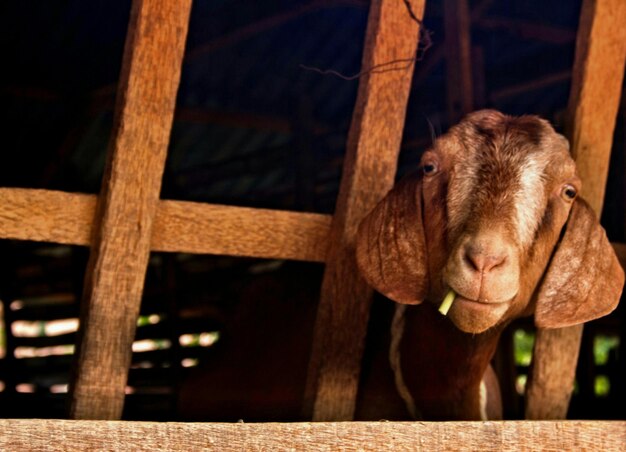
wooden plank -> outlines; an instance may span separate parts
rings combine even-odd
[[[626,52],[626,3],[622,0],[584,0],[582,7],[576,46],[576,56],[568,111],[569,117],[567,133],[583,184],[582,194],[600,217],[602,208],[614,129],[622,85]],[[527,395],[526,418],[531,419],[561,419],[566,417],[572,390],[583,327],[579,325],[559,330],[539,330],[535,344],[533,364]]]
[[[176,201],[161,201],[155,221],[152,243],[152,249],[156,251],[172,251],[240,256],[289,259],[322,262],[325,258],[331,219],[329,215],[214,205]]]
[[[417,422],[291,423],[230,423],[187,423],[39,420],[0,419],[0,450],[44,450],[48,451],[91,450],[174,451],[203,450],[235,451],[248,450],[298,450],[423,451],[446,450],[471,451],[569,450],[626,451],[626,421],[611,421],[526,422],[522,421],[494,422],[451,422],[439,423]]]
[[[119,419],[122,413],[125,388],[150,247],[153,220],[157,207],[179,80],[192,0],[134,0],[132,6],[122,66],[111,145],[94,223],[92,243],[83,296],[76,369],[70,392],[70,417],[80,419]]]
[[[216,205],[181,201],[159,201],[153,226],[151,251],[180,252],[324,262],[331,219],[330,215]],[[0,188],[0,238],[40,241],[87,246],[92,232],[92,224],[97,196],[56,191],[12,188]]]
[[[436,46],[432,48],[424,55],[424,59],[420,63],[415,72],[413,86],[418,87],[425,81],[432,72],[441,62],[445,56],[445,41],[444,45]],[[470,18],[472,22],[479,21],[482,17],[491,6],[494,0],[479,0],[473,7],[470,13]]]
[[[583,329],[582,324],[570,327],[550,330],[537,328],[532,362],[527,385],[525,415],[526,419],[566,419],[573,388]]]
[[[471,53],[471,22],[467,0],[444,0],[444,18],[445,40],[448,118],[451,125],[456,123],[466,114],[474,110],[474,92]]]
[[[420,19],[423,15],[425,0],[415,0],[403,3],[391,0],[376,0],[371,3],[366,34],[362,67],[365,71],[378,65],[400,60],[395,69],[387,65],[384,70],[365,72],[360,81],[356,104],[349,133],[343,174],[328,246],[327,265],[323,280],[309,368],[305,401],[305,410],[309,416],[313,405],[313,420],[350,420],[353,416],[359,378],[360,366],[372,292],[357,270],[354,253],[354,241],[358,224],[393,185],[414,64],[407,68],[406,59],[415,56],[419,30],[418,22],[412,18],[408,7]]]
[[[89,245],[93,219],[96,203],[96,196],[56,191],[14,188],[0,188],[0,238],[9,239],[41,241],[84,246]]]
[[[568,112],[567,134],[572,144],[572,154],[576,160],[579,174],[583,182],[582,195],[600,216],[602,209],[614,130],[620,101],[626,55],[626,3],[622,0],[585,0],[582,5],[581,16],[576,46],[576,58],[573,73]]]

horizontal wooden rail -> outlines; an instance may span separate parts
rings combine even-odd
[[[97,196],[89,195],[45,190],[10,188],[0,188],[0,238],[40,241],[74,245],[89,246]]]
[[[318,262],[324,262],[331,220],[331,215],[227,206],[193,202],[160,200],[153,232],[152,251],[180,252],[267,258],[277,258]],[[96,196],[92,195],[47,190],[12,188],[0,188],[0,239],[9,239],[39,241],[73,245],[89,246]],[[622,264],[626,269],[626,244],[612,243]]]
[[[157,211],[152,239],[152,249],[156,251],[179,251],[193,253],[220,254],[224,255],[290,259],[321,262],[325,259],[331,216],[318,214],[226,206],[180,201],[161,201]]]
[[[78,450],[132,450],[136,451],[213,450],[227,451],[254,450],[391,450],[395,451],[414,450],[449,450],[516,451],[529,449],[538,450],[624,450],[626,446],[626,421],[540,421],[413,423],[384,422],[236,424],[216,423],[165,423],[143,422],[43,420],[11,420],[0,420],[0,450],[40,450],[55,451]]]
[[[163,200],[159,202],[153,228],[151,251],[180,252],[324,262],[331,219],[330,215],[228,206],[192,202]],[[12,188],[0,188],[0,238],[39,241],[85,246],[89,246],[97,196],[57,191]]]

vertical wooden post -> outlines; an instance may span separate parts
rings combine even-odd
[[[455,124],[463,116],[474,109],[474,89],[472,77],[473,73],[471,61],[471,20],[467,0],[444,0],[444,17],[445,39],[446,65],[447,89],[448,118],[451,124]]]
[[[393,185],[414,65],[405,61],[415,56],[418,43],[419,26],[405,2],[393,0],[373,0],[370,7],[362,66],[365,71],[396,60],[405,60],[394,65],[364,73],[360,80],[358,94],[348,139],[343,175],[331,231],[327,259],[316,323],[305,398],[305,411],[313,406],[313,419],[319,421],[349,420],[353,418],[363,349],[372,292],[357,270],[354,253],[354,239],[359,222],[375,205]],[[417,18],[423,17],[425,0],[411,0],[408,4]]]
[[[567,134],[572,146],[572,154],[577,163],[577,170],[583,182],[582,195],[590,204],[599,217],[602,210],[614,131],[620,101],[624,72],[626,52],[626,3],[622,0],[585,0],[582,5],[581,16],[576,44],[576,59],[573,73],[568,112]]]
[[[600,216],[602,208],[614,129],[623,79],[626,54],[626,2],[622,0],[584,0],[582,7],[576,46],[576,55],[568,111],[569,117],[567,134],[572,146],[572,154],[577,162],[578,172],[583,182],[582,195]],[[583,327],[581,325],[557,330],[538,330],[535,345],[532,372],[527,395],[526,418],[531,419],[565,419],[573,386]]]
[[[76,370],[71,387],[71,417],[77,419],[120,419],[122,412],[128,371],[149,253],[153,219],[157,207],[184,51],[191,0],[133,0],[125,47],[116,108],[113,135],[94,224],[94,230],[81,308],[81,325]]]

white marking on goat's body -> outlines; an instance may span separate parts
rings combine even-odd
[[[412,419],[417,420],[421,419],[421,415],[417,408],[414,400],[404,380],[401,367],[400,347],[400,343],[404,333],[405,321],[405,315],[406,306],[398,304],[395,309],[394,315],[391,326],[391,341],[389,353],[389,360],[394,375],[394,379],[397,391],[403,400],[407,409]]]
[[[536,230],[540,222],[545,203],[545,191],[543,182],[545,162],[532,156],[529,156],[519,170],[518,176],[520,189],[516,194],[515,206],[516,212],[516,225],[519,238],[520,244],[524,246],[528,245],[532,242]]]
[[[479,392],[479,396],[480,412],[481,420],[486,421],[488,420],[487,410],[487,406],[488,396],[487,387],[485,382],[483,378],[480,383]]]

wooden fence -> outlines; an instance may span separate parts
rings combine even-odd
[[[89,246],[91,250],[82,300],[76,371],[70,388],[71,418],[78,420],[115,420],[121,417],[149,251],[175,251],[316,261],[326,264],[305,399],[315,421],[344,421],[352,419],[372,291],[358,275],[351,255],[357,224],[393,184],[414,64],[405,64],[415,57],[425,0],[375,0],[371,2],[358,96],[350,130],[336,213],[332,216],[160,200],[159,196],[192,0],[133,0],[115,112],[114,129],[100,196],[42,190],[0,188],[0,238],[39,241]],[[160,424],[72,421],[0,420],[0,449],[75,447],[82,449],[97,447],[143,450],[212,447],[219,449],[268,448],[426,449],[522,449],[536,445],[550,449],[595,448],[606,450],[623,448],[626,443],[626,423],[589,422],[445,423],[342,423],[229,425],[211,424]],[[583,193],[597,212],[601,212],[612,138],[623,79],[626,44],[626,3],[622,0],[583,0],[569,108],[569,136],[585,187]],[[528,392],[527,418],[534,419],[564,418],[571,393],[582,327],[539,331],[535,348],[534,378]],[[468,49],[461,40],[454,46],[458,68],[466,65]],[[467,11],[466,0],[446,0],[446,12]],[[396,70],[366,70],[399,59]]]

